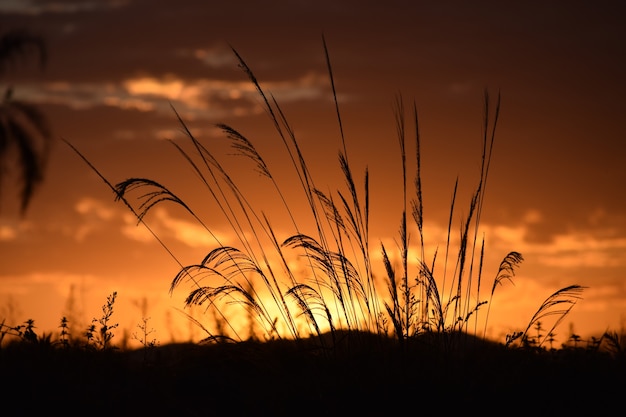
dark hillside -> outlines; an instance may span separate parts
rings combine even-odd
[[[3,377],[5,409],[14,408],[21,415],[58,412],[67,415],[170,415],[174,416],[227,415],[340,415],[344,413],[372,415],[405,411],[411,414],[431,413],[437,410],[448,413],[474,411],[492,413],[578,415],[585,410],[600,412],[620,407],[626,386],[626,357],[582,349],[567,349],[551,352],[514,349],[456,335],[446,348],[439,335],[430,339],[420,338],[402,346],[390,340],[359,335],[353,338],[345,338],[334,348],[320,348],[316,338],[298,343],[282,341],[265,343],[248,342],[207,345],[179,344],[132,351],[98,351],[81,348],[61,348],[24,342],[7,346],[0,350],[0,372]]]

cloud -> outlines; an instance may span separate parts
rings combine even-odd
[[[12,220],[8,218],[0,218],[0,242],[15,242],[19,240],[28,234],[33,232],[34,226],[33,222],[25,220],[14,219]]]
[[[120,8],[129,4],[129,0],[112,0],[102,1],[94,0],[90,1],[60,0],[53,1],[45,0],[4,0],[0,5],[0,12],[33,15],[39,15],[45,13],[53,13],[64,14],[82,12],[93,12]]]
[[[150,224],[155,226],[160,232],[167,236],[172,236],[178,241],[190,247],[197,248],[212,248],[218,245],[228,245],[232,240],[225,234],[217,233],[212,230],[208,230],[197,221],[193,222],[176,218],[170,215],[168,211],[161,207],[157,207],[154,211]]]
[[[131,240],[143,243],[147,243],[154,242],[155,238],[153,234],[147,228],[142,225],[137,223],[137,219],[133,214],[129,213],[125,213],[123,217],[124,221],[124,225],[122,226],[121,233],[122,235]]]
[[[473,94],[476,88],[473,82],[465,81],[467,82],[456,82],[448,84],[446,90],[448,94],[453,95],[464,95]]]
[[[238,62],[232,51],[222,47],[217,46],[212,48],[198,48],[194,49],[182,48],[178,50],[178,55],[184,58],[191,57],[199,61],[208,67],[216,69],[223,68],[234,68]]]
[[[172,212],[162,205],[152,207],[144,219],[149,229],[142,223],[120,203],[107,202],[89,197],[83,197],[74,206],[75,212],[79,214],[79,220],[69,233],[75,241],[82,242],[90,235],[95,234],[111,233],[124,236],[128,240],[144,244],[156,244],[158,238],[168,245],[175,244],[181,244],[189,248],[211,249],[219,245],[227,245],[232,244],[232,233],[225,233],[214,229],[208,230],[198,221],[192,221],[177,217]],[[5,234],[10,235],[11,231],[7,230]],[[0,233],[4,230],[0,227]]]
[[[17,233],[16,228],[10,225],[0,225],[0,241],[11,241],[16,239],[17,235]]]
[[[262,109],[258,93],[254,85],[248,81],[231,81],[211,79],[185,80],[175,75],[171,74],[163,77],[155,77],[147,75],[128,78],[118,83],[83,83],[53,82],[40,85],[24,84],[16,87],[16,95],[34,103],[46,103],[62,105],[78,110],[102,106],[109,106],[127,110],[133,110],[171,115],[172,105],[183,116],[189,120],[221,119],[228,116],[244,116],[262,113]],[[272,82],[261,84],[267,94],[271,94],[280,102],[289,102],[320,99],[328,89],[327,79],[311,71],[297,79]]]
[[[591,267],[596,268],[626,266],[626,262],[621,255],[626,251],[626,238],[612,238],[598,237],[591,233],[587,232],[582,232],[574,231],[568,234],[555,236],[552,243],[544,245],[535,245],[535,249],[537,253],[539,261],[548,266],[554,266],[564,268]]]
[[[105,226],[105,224],[113,220],[117,215],[113,208],[98,200],[91,198],[83,198],[74,205],[75,211],[79,214],[82,221],[80,223],[73,232],[74,239],[80,242],[84,240],[90,234],[98,230],[102,230]]]
[[[111,219],[114,215],[113,210],[107,207],[99,201],[91,198],[84,198],[78,202],[75,206],[75,210],[80,214],[85,215],[90,214],[94,214],[98,218],[102,219],[107,220]]]
[[[533,233],[541,224],[545,216],[539,210],[529,209],[522,217],[521,223],[515,226],[505,225],[485,225],[484,229],[488,240],[493,240],[498,248],[510,248],[532,257],[545,267],[554,267],[566,269],[583,267],[596,268],[626,266],[626,262],[621,255],[626,250],[626,237],[622,237],[619,233],[601,228],[595,229],[590,229],[583,225],[578,228],[571,228],[566,231],[555,233],[538,242],[532,240]]]

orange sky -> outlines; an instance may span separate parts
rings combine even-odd
[[[427,241],[442,248],[454,182],[458,175],[460,191],[455,231],[479,177],[484,89],[502,94],[502,107],[479,232],[485,236],[485,285],[489,288],[501,259],[512,250],[525,256],[513,282],[498,289],[489,320],[494,336],[523,327],[547,295],[571,283],[587,286],[582,299],[556,333],[567,334],[570,321],[581,335],[619,328],[626,316],[626,202],[622,189],[626,179],[624,168],[626,29],[622,23],[623,7],[614,2],[551,4],[533,0],[517,7],[499,2],[423,2],[393,1],[377,6],[354,1],[273,2],[271,7],[252,1],[210,3],[190,0],[174,2],[140,0],[100,1],[21,1],[0,4],[0,29],[25,28],[42,35],[48,43],[49,63],[42,73],[26,61],[1,81],[15,85],[15,96],[38,105],[50,119],[56,138],[69,140],[113,183],[132,177],[146,177],[165,183],[197,210],[213,232],[235,245],[228,225],[217,215],[195,174],[166,138],[187,144],[169,104],[174,106],[197,137],[225,161],[257,207],[265,211],[283,240],[289,235],[284,213],[265,192],[263,180],[250,162],[236,157],[214,124],[227,123],[249,138],[282,183],[295,211],[301,215],[302,197],[296,188],[284,148],[229,46],[234,47],[251,67],[265,91],[274,95],[295,131],[319,188],[333,192],[345,186],[337,160],[340,138],[324,56],[322,33],[328,44],[350,158],[360,187],[366,165],[370,174],[372,255],[378,261],[380,240],[393,250],[402,209],[400,159],[393,110],[396,94],[401,93],[409,109],[413,100],[419,110],[426,237]],[[188,337],[188,324],[180,325],[186,287],[169,296],[169,284],[180,268],[100,180],[62,141],[56,140],[44,181],[22,220],[11,182],[3,184],[0,218],[0,314],[16,324],[31,317],[43,330],[57,327],[72,287],[85,322],[98,316],[108,294],[117,290],[120,328],[133,332],[141,321],[143,297],[158,340]],[[148,216],[149,223],[184,265],[198,262],[215,246],[195,221],[168,204]]]

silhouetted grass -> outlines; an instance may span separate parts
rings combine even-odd
[[[459,332],[423,332],[400,343],[395,337],[366,332],[338,330],[307,338],[292,339],[280,338],[268,341],[222,339],[223,343],[186,343],[161,345],[148,339],[147,320],[142,324],[141,349],[119,348],[103,341],[112,339],[115,294],[111,294],[102,308],[102,317],[94,320],[82,337],[68,336],[68,319],[61,319],[59,335],[38,334],[33,319],[14,327],[1,325],[0,364],[6,408],[16,408],[22,416],[60,410],[66,415],[165,415],[192,416],[268,414],[278,416],[295,415],[388,414],[435,408],[455,414],[478,406],[486,412],[526,413],[526,409],[559,414],[591,412],[620,406],[624,385],[622,379],[626,371],[626,355],[623,347],[626,333],[609,332],[595,343],[574,340],[560,349],[546,349],[530,343],[515,347]]]
[[[170,141],[176,151],[193,170],[209,200],[217,205],[239,245],[222,245],[209,224],[168,186],[147,178],[131,177],[114,185],[73,144],[66,142],[93,170],[179,264],[181,269],[171,281],[170,291],[187,288],[186,306],[203,306],[219,320],[214,326],[190,317],[207,334],[202,343],[160,345],[149,337],[147,318],[143,320],[140,349],[114,348],[111,342],[117,324],[111,324],[115,294],[106,299],[101,320],[94,320],[82,338],[69,338],[67,320],[62,318],[59,338],[36,334],[32,320],[24,326],[0,325],[0,371],[15,382],[6,393],[26,413],[45,403],[52,409],[67,400],[85,414],[198,415],[269,413],[273,415],[364,413],[412,411],[463,412],[494,407],[503,413],[579,411],[602,400],[605,405],[622,393],[623,384],[613,382],[625,372],[624,335],[608,331],[601,339],[579,347],[577,339],[559,349],[549,349],[554,329],[574,307],[584,288],[575,284],[557,290],[542,303],[524,330],[510,334],[502,343],[485,338],[491,304],[497,286],[513,278],[524,257],[514,250],[504,257],[493,280],[486,284],[483,274],[484,244],[478,233],[500,109],[500,96],[495,103],[485,91],[481,172],[463,220],[456,226],[458,180],[454,185],[446,241],[442,243],[443,270],[436,270],[438,251],[428,260],[425,240],[419,125],[415,103],[407,113],[402,96],[397,97],[395,111],[403,190],[397,242],[399,265],[395,265],[385,244],[371,245],[369,228],[370,208],[369,174],[367,168],[359,181],[351,166],[328,50],[324,44],[340,135],[338,161],[344,186],[325,193],[316,183],[295,135],[275,97],[266,93],[242,57],[233,49],[240,66],[256,89],[297,179],[312,222],[303,227],[303,213],[290,209],[285,191],[251,140],[230,125],[217,125],[237,153],[247,158],[275,194],[269,197],[281,202],[294,231],[286,237],[278,236],[267,214],[257,209],[216,155],[196,139],[174,108],[187,142]],[[161,204],[176,204],[203,227],[218,244],[195,264],[184,266],[148,224],[150,211]],[[255,333],[242,335],[229,306],[236,305],[254,322]],[[407,148],[411,140],[415,148],[413,177],[409,174]],[[295,270],[289,261],[295,254],[303,259],[306,270]],[[374,265],[372,253],[382,253],[382,265]],[[417,232],[418,244],[410,244],[410,233]],[[376,267],[384,271],[384,280],[376,279]],[[479,311],[487,308],[483,322],[479,321]],[[548,329],[543,327],[548,319],[554,319]]]
[[[401,345],[393,338],[367,333],[337,331],[334,335],[322,335],[335,342],[332,356],[323,352],[317,337],[310,339],[201,344],[191,343],[154,346],[147,357],[144,350],[90,349],[77,345],[67,347],[25,340],[8,344],[0,350],[0,373],[3,377],[3,397],[24,415],[62,409],[64,415],[170,415],[185,416],[234,414],[305,415],[377,414],[439,409],[443,412],[458,413],[476,407],[489,414],[539,412],[559,415],[612,409],[620,404],[624,386],[622,380],[626,367],[626,356],[599,349],[567,347],[554,351],[514,348],[459,333],[425,333],[407,340]],[[446,343],[454,348],[441,349]]]
[[[414,103],[407,113],[402,96],[397,96],[395,108],[396,132],[402,169],[403,210],[399,214],[398,251],[399,267],[394,266],[388,248],[382,243],[376,248],[370,244],[369,219],[369,172],[365,169],[360,186],[351,167],[328,49],[324,40],[324,48],[336,111],[340,143],[338,158],[344,185],[333,192],[325,192],[317,185],[296,137],[277,101],[264,91],[249,66],[234,48],[239,65],[256,89],[271,123],[288,156],[288,162],[300,184],[300,190],[289,189],[289,195],[300,191],[307,204],[308,213],[294,213],[271,169],[249,139],[232,126],[216,124],[237,154],[250,160],[260,179],[273,188],[275,194],[266,197],[283,203],[284,209],[293,226],[294,234],[280,238],[272,226],[270,217],[257,209],[217,157],[194,136],[174,108],[188,144],[172,140],[172,145],[195,172],[209,200],[217,205],[239,245],[223,245],[205,220],[169,187],[148,178],[131,177],[114,185],[77,149],[67,142],[115,194],[115,198],[125,204],[182,267],[172,281],[170,292],[187,285],[186,306],[203,306],[214,311],[221,321],[219,335],[207,325],[201,327],[209,340],[231,338],[239,342],[249,337],[271,340],[277,338],[299,339],[328,332],[333,336],[337,330],[364,332],[393,337],[401,344],[422,333],[466,332],[480,335],[479,310],[487,304],[490,309],[495,289],[505,280],[511,280],[524,257],[513,250],[504,258],[492,283],[488,300],[482,295],[484,244],[478,233],[500,109],[500,95],[494,104],[485,91],[482,154],[479,180],[461,224],[455,226],[458,180],[454,186],[443,258],[443,271],[435,271],[438,251],[428,260],[424,236],[424,204],[422,195],[421,152],[417,109]],[[216,240],[217,246],[195,265],[184,265],[150,227],[147,218],[152,208],[168,203],[181,207]],[[524,331],[510,335],[506,343],[527,343],[531,325],[550,316],[556,316],[554,326],[545,333],[549,335],[580,298],[583,286],[573,285],[559,290],[545,301]],[[257,334],[243,336],[224,308],[235,303],[256,321]],[[416,170],[411,184],[406,149],[411,140],[416,150],[413,163]],[[288,261],[295,256],[304,259],[306,271],[295,271]],[[373,251],[382,253],[383,265],[373,265]],[[410,244],[410,233],[417,230],[418,244]],[[376,279],[375,268],[384,270],[385,280]],[[482,334],[485,338],[489,313],[488,309]],[[306,222],[308,233],[303,232],[299,222]],[[541,347],[544,339],[535,341]]]

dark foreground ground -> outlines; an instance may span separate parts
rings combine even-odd
[[[322,349],[314,344],[287,342],[204,345],[182,344],[130,351],[90,351],[83,348],[62,348],[22,343],[0,348],[0,373],[2,380],[3,415],[104,415],[127,416],[320,415],[448,415],[459,412],[493,415],[584,415],[623,414],[626,397],[626,355],[579,349],[566,349],[553,352],[533,352],[472,340],[450,343],[420,340],[404,346],[370,336],[340,343],[336,349]]]

